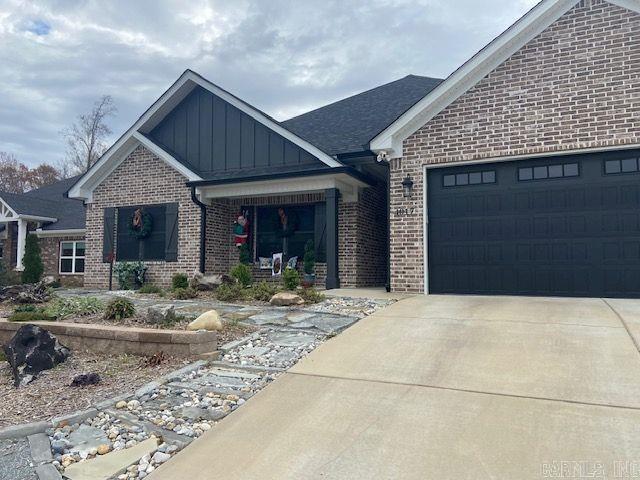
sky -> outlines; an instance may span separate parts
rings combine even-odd
[[[42,0],[36,1],[0,0],[0,150],[14,154],[22,162],[32,166],[44,163],[55,165],[65,157],[65,144],[60,132],[103,95],[112,95],[118,114],[109,120],[114,142],[188,67],[280,121],[340,99],[411,74],[444,78],[536,4],[537,0],[423,0],[119,0]]]

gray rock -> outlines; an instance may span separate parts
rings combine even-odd
[[[98,428],[89,426],[85,424],[81,424],[76,430],[69,435],[68,439],[71,444],[70,450],[75,451],[81,454],[83,453],[87,453],[92,449],[104,444],[111,444],[104,431]]]
[[[240,349],[239,355],[242,357],[252,357],[259,356],[263,355],[269,351],[269,348],[265,347],[248,347],[241,350]]]
[[[195,272],[190,282],[192,287],[198,290],[213,290],[223,283],[224,283],[225,279],[223,275],[204,275],[200,272]]]
[[[44,432],[28,436],[32,459],[36,464],[54,461],[53,460],[49,438]]]
[[[313,343],[316,339],[314,335],[298,334],[276,334],[271,337],[271,341],[275,344],[281,346],[287,347],[292,346],[290,347],[304,346]]]
[[[339,315],[320,315],[309,320],[316,328],[326,333],[336,333],[341,331],[354,323],[358,320],[356,317],[343,316]]]
[[[170,305],[153,305],[147,308],[147,323],[154,324],[171,323],[175,321],[176,319],[175,309],[174,305],[168,304]]]

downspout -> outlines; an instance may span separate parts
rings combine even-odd
[[[191,186],[191,198],[194,203],[199,206],[201,211],[200,218],[200,255],[199,268],[201,273],[205,274],[206,254],[206,226],[207,220],[206,209],[207,205],[203,203],[197,198],[195,186]]]

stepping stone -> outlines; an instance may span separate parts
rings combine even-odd
[[[242,398],[246,399],[250,398],[253,394],[252,392],[245,392],[240,390],[236,390],[229,388],[222,388],[210,386],[191,383],[177,382],[173,382],[167,385],[177,389],[187,389],[196,391],[202,394],[211,393],[219,395],[236,395]],[[181,398],[180,401],[185,400]]]
[[[226,413],[221,410],[213,408],[207,409],[196,407],[183,407],[176,412],[176,416],[189,419],[193,421],[206,420],[210,420],[217,421],[226,416]]]
[[[256,374],[242,371],[229,370],[217,369],[210,369],[208,373],[216,376],[234,378],[254,380],[260,378],[260,376]]]
[[[314,324],[308,321],[300,321],[302,322],[293,323],[289,325],[290,328],[301,329],[311,329],[315,328]]]
[[[241,357],[248,357],[252,356],[254,357],[261,356],[265,354],[269,351],[269,348],[265,347],[250,347],[240,350],[239,355]]]
[[[318,329],[326,333],[336,333],[355,323],[358,319],[355,317],[332,315],[319,315],[319,316],[311,319],[310,322]]]
[[[223,317],[231,321],[243,321],[259,313],[255,310],[246,310],[248,311],[239,310],[239,311],[224,313]]]
[[[72,451],[76,451],[81,454],[83,453],[87,453],[91,450],[103,444],[109,444],[111,443],[103,430],[98,428],[89,426],[85,424],[81,424],[78,429],[77,429],[70,434],[67,439],[71,445],[70,450]]]
[[[276,363],[276,364],[285,363],[298,359],[298,355],[294,352],[285,350],[282,350],[272,357],[272,361]]]
[[[211,384],[227,388],[240,388],[244,387],[248,385],[247,383],[240,379],[233,378],[229,377],[224,377],[212,375],[206,375],[195,380],[200,384]]]
[[[152,437],[130,448],[111,452],[86,461],[75,463],[65,469],[64,475],[71,480],[105,480],[118,475],[123,472],[131,465],[139,461],[143,456],[152,454],[157,449],[158,441],[155,437]]]
[[[53,460],[50,441],[48,435],[44,433],[38,433],[27,437],[30,447],[32,459],[37,464],[54,461]]]
[[[269,324],[278,325],[288,325],[289,322],[286,317],[286,312],[281,312],[277,311],[275,312],[264,312],[257,315],[254,315],[246,319],[250,322],[257,325],[265,325]]]
[[[270,340],[277,345],[287,347],[295,347],[308,345],[315,342],[316,338],[314,335],[296,334],[275,334],[270,337]]]
[[[288,320],[293,323],[298,323],[303,321],[307,321],[311,318],[317,316],[317,314],[315,313],[303,312],[295,312],[287,314],[287,318]]]

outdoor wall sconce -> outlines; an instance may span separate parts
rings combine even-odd
[[[403,197],[408,198],[412,197],[412,192],[414,183],[410,176],[411,175],[407,175],[402,182],[403,192]]]

